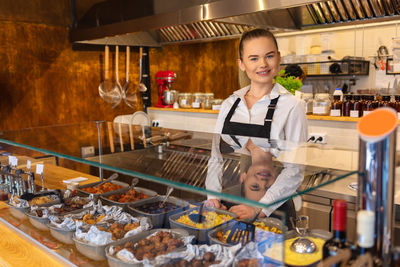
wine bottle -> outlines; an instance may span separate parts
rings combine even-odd
[[[347,241],[346,236],[347,209],[347,205],[346,201],[342,199],[334,200],[333,221],[333,236],[331,239],[327,240],[323,247],[323,259],[336,255],[340,249],[350,248],[351,244]],[[331,266],[340,266],[338,264]]]
[[[374,266],[382,266],[382,261],[376,256],[374,243],[375,223],[375,213],[371,211],[364,210],[360,210],[357,214],[357,244],[356,248],[353,252],[353,256],[354,262],[359,257],[368,253],[371,255]]]
[[[357,255],[363,255],[369,252],[373,255],[374,253],[374,234],[375,220],[375,216],[374,212],[365,210],[360,210],[357,214]]]

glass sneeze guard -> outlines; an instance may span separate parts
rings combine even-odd
[[[36,153],[49,155],[139,178],[217,199],[266,209],[291,198],[306,193],[356,174],[358,156],[356,151],[350,151],[318,145],[296,144],[279,140],[269,140],[258,138],[238,137],[205,133],[105,122],[100,124],[100,136],[95,122],[31,128],[14,131],[3,131],[0,135],[0,143],[7,152],[18,153],[18,148],[32,151],[33,156]],[[85,147],[93,147],[96,152],[91,155],[82,153]],[[275,193],[268,197],[267,191]],[[102,148],[99,154],[99,142]]]

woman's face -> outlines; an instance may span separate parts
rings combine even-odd
[[[241,178],[241,182],[244,183],[244,191],[245,197],[249,199],[254,201],[258,201],[264,196],[268,189],[272,186],[276,179],[278,175],[277,170],[273,167],[271,161],[271,164],[255,164],[251,165],[246,173],[242,174]]]
[[[278,74],[279,70],[280,58],[280,54],[274,42],[271,38],[265,37],[260,37],[248,40],[243,43],[242,59],[239,59],[239,66],[242,71],[245,71],[252,83],[256,83],[262,85],[271,85],[274,79]]]

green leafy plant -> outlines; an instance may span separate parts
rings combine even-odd
[[[275,82],[281,84],[286,89],[294,95],[296,90],[300,90],[303,85],[299,78],[292,76],[288,76],[283,69],[279,71],[278,76],[276,76],[275,81]]]

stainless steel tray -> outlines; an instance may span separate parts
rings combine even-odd
[[[154,228],[169,228],[170,223],[169,217],[177,213],[179,213],[183,210],[189,209],[189,202],[170,196],[167,201],[168,202],[182,207],[171,211],[157,214],[152,214],[142,211],[136,208],[145,204],[152,203],[163,200],[164,196],[157,196],[151,198],[140,200],[134,203],[135,204],[128,205],[128,209],[130,213],[134,216],[144,216],[149,217]]]
[[[210,240],[208,238],[208,233],[217,227],[218,227],[218,225],[208,229],[201,229],[190,226],[176,221],[178,218],[184,215],[189,214],[193,211],[195,210],[199,210],[199,207],[196,207],[171,216],[170,215],[169,221],[170,219],[170,225],[172,229],[179,228],[184,229],[188,231],[190,235],[194,235],[198,243],[209,243]],[[214,211],[218,214],[224,214],[229,215],[234,218],[238,217],[234,213],[224,210],[222,210],[213,208],[205,207],[204,206],[203,211]]]
[[[78,239],[74,236],[76,235],[74,233],[72,238],[78,251],[87,257],[96,261],[101,261],[106,259],[105,252],[106,245],[107,246],[115,243],[117,242],[113,242],[103,245],[94,245]],[[124,238],[120,240],[120,241],[124,240]]]
[[[230,244],[228,244],[219,240],[218,241],[217,234],[219,231],[223,231],[225,233],[226,231],[231,229],[237,222],[236,220],[232,220],[228,222],[216,227],[216,228],[208,233],[208,237],[211,245],[214,244],[218,244],[224,246],[233,246]],[[257,222],[264,222],[266,226],[273,227],[275,227],[280,230],[284,233],[286,233],[288,229],[287,226],[283,225],[283,222],[278,219],[274,218],[262,218],[257,220]],[[262,240],[259,241],[262,242]]]
[[[74,244],[74,242],[72,238],[75,232],[75,230],[67,230],[60,228],[54,226],[49,223],[48,225],[47,225],[50,230],[51,235],[56,239],[61,242],[67,244]]]
[[[123,203],[122,203],[108,199],[108,197],[113,196],[111,195],[122,194],[128,192],[131,188],[132,187],[129,187],[121,189],[121,191],[117,193],[113,192],[113,191],[102,194],[102,196],[100,198],[102,202],[103,203],[107,205],[114,205],[127,208],[128,204],[129,205],[145,199],[142,199],[136,201]],[[135,187],[132,189],[139,193],[142,193],[150,197],[158,196],[157,195],[157,193],[155,191],[140,187]]]
[[[7,202],[4,203],[9,206],[10,213],[15,217],[19,219],[24,219],[22,220],[28,219],[28,216],[26,214],[30,209],[31,206],[25,207],[26,208],[17,207],[12,205]],[[60,203],[60,201],[58,200],[56,200],[42,204],[36,206],[42,207],[51,206]]]
[[[124,188],[108,192],[101,194],[93,194],[95,202],[101,196],[105,194],[110,193],[116,194],[122,191],[125,187],[129,187],[129,184],[117,180],[113,180],[109,182],[111,183],[123,186]],[[81,195],[85,196],[89,196],[91,194],[87,192],[80,189],[91,187],[94,187],[102,182],[100,181],[92,183],[83,185],[78,187],[77,192]]]
[[[134,243],[136,243],[150,235],[151,235],[159,231],[166,230],[168,230],[179,236],[184,237],[188,236],[189,234],[188,232],[182,229],[154,229],[152,230],[143,232],[137,235],[121,240],[118,241],[108,245],[105,249],[105,254],[107,258],[110,267],[125,267],[138,266],[142,266],[141,262],[136,264],[134,263],[128,263],[121,260],[117,258],[109,253],[110,247],[113,246],[120,245],[130,241]]]
[[[29,212],[27,213],[26,213],[29,218],[29,220],[33,226],[40,230],[46,231],[49,230],[49,224],[50,222],[48,218],[44,218],[36,216]],[[72,211],[59,214],[56,215],[65,215],[70,214],[79,213],[86,210],[93,208],[91,207],[86,207],[88,208],[79,209]]]

